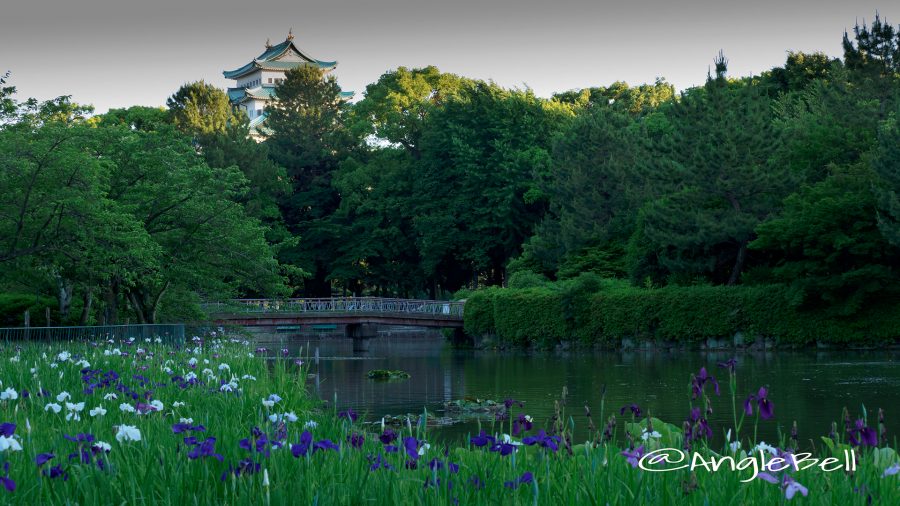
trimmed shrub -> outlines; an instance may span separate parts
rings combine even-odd
[[[498,337],[505,341],[521,345],[529,345],[535,343],[546,345],[552,344],[568,338],[569,327],[563,314],[562,297],[559,292],[545,288],[533,288],[520,290],[503,289],[496,292],[494,296],[494,322]]]
[[[849,318],[833,316],[824,310],[800,308],[790,288],[782,285],[767,285],[732,287],[720,286],[696,286],[649,289],[625,286],[618,282],[587,276],[573,280],[557,282],[547,287],[516,290],[496,288],[475,293],[466,304],[465,329],[467,333],[496,333],[502,340],[519,345],[548,344],[574,338],[586,344],[616,345],[623,338],[688,342],[699,342],[709,338],[730,338],[737,332],[744,332],[749,343],[757,337],[774,338],[781,346],[802,346],[817,342],[860,345],[880,345],[900,339],[900,301],[886,300]]]
[[[472,292],[466,300],[464,308],[464,331],[471,336],[477,336],[489,334],[496,334],[496,330],[494,322],[494,298],[496,294],[500,289],[496,288],[488,288]]]

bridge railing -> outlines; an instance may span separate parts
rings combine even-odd
[[[283,299],[237,299],[219,302],[203,303],[203,309],[209,313],[355,313],[418,314],[461,318],[463,315],[464,301],[445,301],[367,297],[342,297],[340,298],[305,298]]]

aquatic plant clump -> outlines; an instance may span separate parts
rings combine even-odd
[[[367,378],[377,380],[393,380],[408,379],[412,376],[408,372],[400,370],[388,370],[378,369],[368,371]]]
[[[847,413],[810,449],[801,446],[797,426],[781,442],[757,442],[745,424],[778,423],[778,387],[738,388],[734,364],[727,370],[736,423],[728,427],[711,426],[707,414],[714,404],[725,410],[729,399],[704,369],[695,375],[684,397],[691,405],[681,426],[654,418],[640,400],[625,406],[607,407],[601,392],[598,412],[586,406],[584,414],[568,415],[566,393],[555,404],[555,414],[550,420],[534,420],[520,401],[474,402],[496,408],[493,419],[483,422],[480,432],[452,445],[430,438],[429,423],[371,424],[351,408],[327,410],[307,394],[305,366],[271,358],[245,341],[212,334],[175,348],[152,340],[57,344],[9,343],[0,352],[0,494],[6,504],[422,504],[592,504],[770,504],[797,500],[813,504],[900,504],[900,464],[884,427],[885,411]],[[573,441],[572,425],[586,422],[592,435],[587,441]],[[711,431],[729,431],[725,448],[710,446]],[[806,464],[822,458],[835,458],[832,472]],[[735,470],[716,460],[728,457],[747,466]],[[771,466],[776,459],[801,465]],[[683,452],[686,460],[676,461],[676,452]],[[594,425],[594,412],[603,423]]]

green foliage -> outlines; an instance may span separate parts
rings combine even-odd
[[[167,105],[174,125],[181,130],[196,135],[224,134],[231,125],[242,122],[243,119],[232,106],[226,94],[219,88],[202,80],[184,85],[167,99]]]
[[[18,327],[24,325],[24,315],[25,311],[29,312],[31,321],[30,325],[34,327],[46,326],[45,316],[46,308],[55,309],[55,300],[49,297],[45,297],[18,293],[0,293],[0,327]],[[51,314],[51,319],[59,314]]]
[[[746,345],[762,338],[773,338],[782,346],[803,346],[816,342],[842,344],[883,344],[893,342],[900,334],[900,298],[881,300],[849,318],[820,309],[808,309],[801,306],[796,291],[784,285],[758,285],[750,287],[708,286],[667,287],[658,289],[635,288],[618,281],[590,276],[541,288],[484,290],[470,296],[465,307],[465,331],[471,335],[495,334],[508,343],[522,346],[552,344],[562,340],[575,340],[588,345],[618,346],[623,338],[644,341],[664,341],[694,345],[710,338],[730,340],[740,331]]]
[[[497,335],[500,339],[511,344],[524,345],[534,344],[543,345],[551,345],[569,338],[569,327],[563,314],[562,295],[557,291],[545,288],[532,288],[520,290],[498,290],[493,297],[494,315],[494,323]]]
[[[312,66],[301,66],[286,73],[284,81],[276,88],[278,100],[272,107],[267,108],[268,118],[266,124],[272,133],[266,141],[270,155],[277,164],[285,168],[291,189],[280,201],[281,212],[290,234],[303,238],[296,246],[281,249],[279,257],[283,261],[294,265],[311,274],[303,282],[306,295],[331,296],[331,285],[328,276],[338,237],[331,216],[339,206],[340,198],[332,183],[332,179],[340,164],[357,145],[346,124],[347,105],[340,97],[341,90],[333,76],[325,76],[321,70]]]
[[[879,230],[875,212],[875,198],[871,190],[876,183],[875,174],[866,166],[854,166],[846,169],[835,168],[825,180],[804,188],[787,198],[780,216],[757,227],[758,237],[751,246],[779,259],[771,270],[776,281],[788,284],[802,296],[803,303],[808,307],[816,308],[824,306],[842,315],[852,315],[862,307],[883,298],[899,293],[897,289],[900,274],[896,270],[896,260],[900,255],[900,248],[887,243]]]
[[[496,334],[496,329],[494,317],[494,299],[501,289],[494,287],[475,291],[468,296],[464,308],[464,329],[466,333],[472,336],[477,336],[491,334]]]
[[[507,287],[514,289],[533,288],[543,287],[547,285],[551,282],[545,276],[531,271],[524,270],[510,274]]]

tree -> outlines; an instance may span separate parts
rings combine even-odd
[[[734,284],[739,281],[747,260],[747,248],[756,226],[767,218],[791,187],[791,180],[783,169],[771,163],[772,156],[780,143],[780,131],[773,125],[770,100],[755,87],[745,83],[731,83],[725,78],[726,62],[721,53],[716,62],[716,77],[710,76],[705,86],[684,93],[680,101],[670,109],[672,133],[652,143],[646,158],[641,165],[642,175],[657,188],[658,195],[642,207],[638,217],[638,226],[631,242],[632,274],[639,272],[638,266],[656,263],[679,280],[690,282],[698,277],[719,283]]]
[[[124,275],[111,276],[105,290],[109,309],[120,292],[125,296],[141,322],[154,323],[160,302],[171,287],[185,287],[193,291],[211,295],[229,295],[240,289],[270,294],[282,293],[284,288],[273,252],[265,240],[265,229],[257,219],[248,217],[237,200],[246,190],[247,180],[236,167],[210,167],[195,150],[190,139],[169,126],[150,132],[108,126],[105,156],[115,164],[110,179],[109,199],[133,216],[152,240],[156,248],[156,255],[143,257],[143,262],[130,267]]]
[[[875,173],[864,163],[846,167],[834,167],[827,178],[804,188],[786,198],[783,211],[778,217],[757,226],[758,237],[752,242],[752,248],[768,253],[777,259],[772,269],[772,279],[791,285],[797,293],[797,301],[808,307],[825,307],[843,316],[852,315],[869,303],[875,302],[890,293],[900,293],[897,289],[900,273],[896,268],[896,259],[900,257],[900,247],[889,244],[880,233],[875,214],[875,199],[870,188],[880,183]]]
[[[272,159],[286,169],[292,191],[280,202],[282,214],[289,231],[302,239],[296,247],[282,249],[281,260],[294,265],[313,275],[304,281],[305,294],[317,296],[331,296],[331,287],[328,278],[336,238],[335,229],[330,219],[339,204],[339,196],[332,186],[331,180],[341,161],[359,145],[345,124],[347,105],[340,97],[341,90],[333,76],[325,76],[320,69],[310,66],[301,66],[286,73],[285,80],[276,89],[278,100],[267,109],[267,124],[273,133],[266,142],[269,147]]]
[[[880,126],[877,146],[872,157],[872,167],[880,179],[873,187],[874,193],[877,199],[877,215],[879,229],[887,241],[895,247],[900,247],[900,127],[898,123],[899,110]]]
[[[489,284],[503,283],[507,261],[520,253],[522,241],[533,233],[533,228],[546,210],[547,203],[536,182],[550,173],[550,141],[572,116],[571,108],[555,102],[540,100],[529,91],[509,91],[492,84],[476,83],[462,88],[459,98],[451,101],[434,113],[422,138],[422,164],[416,176],[415,224],[424,273],[436,283],[452,291],[484,272]]]
[[[436,67],[430,66],[422,69],[409,69],[402,67],[381,76],[377,82],[367,86],[365,98],[353,107],[353,128],[360,137],[372,135],[377,139],[400,145],[415,159],[421,158],[420,143],[431,112],[440,108],[448,101],[458,96],[461,86],[469,81],[453,74],[441,73]]]
[[[203,81],[199,81],[183,85],[166,101],[174,125],[181,130],[199,136],[206,136],[225,133],[229,126],[240,123],[242,115],[236,112],[225,93],[217,87]]]

